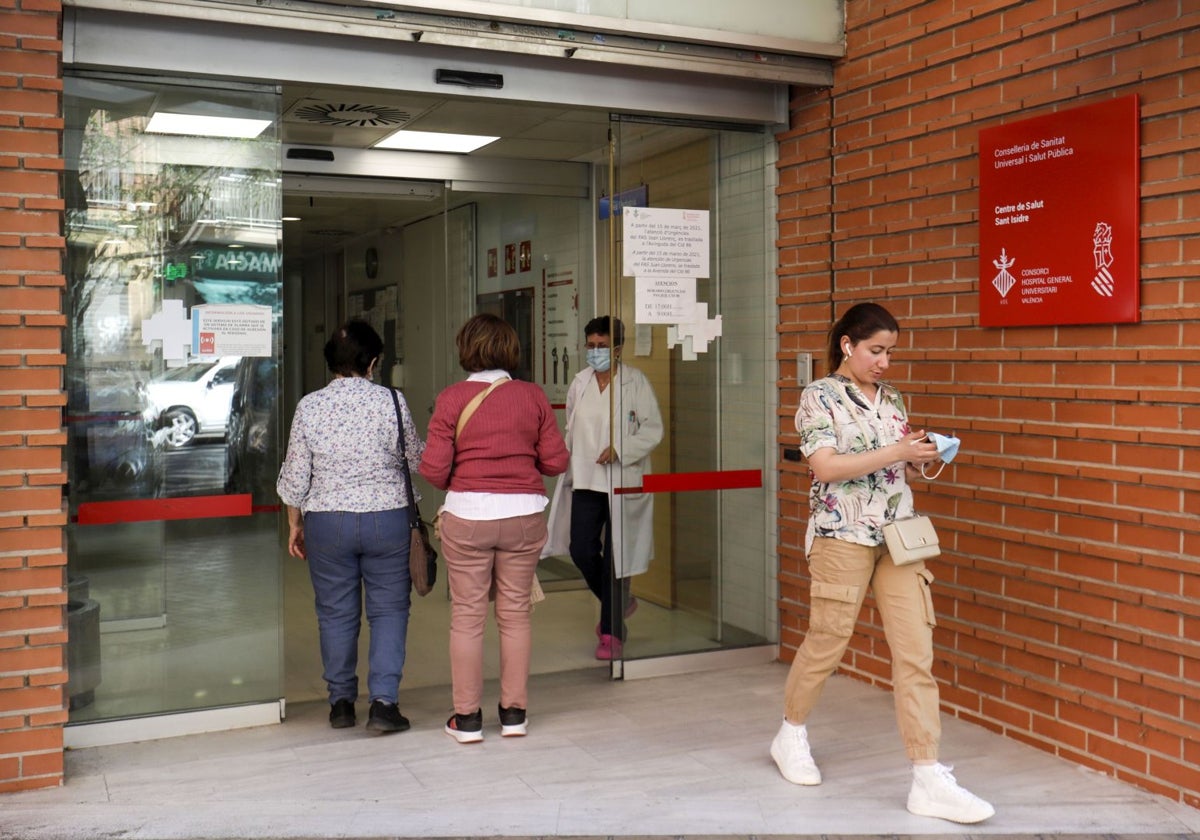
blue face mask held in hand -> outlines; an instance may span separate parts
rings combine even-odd
[[[960,439],[954,436],[947,436],[935,433],[927,433],[927,439],[934,444],[937,448],[941,464],[936,472],[931,476],[926,473],[926,464],[921,465],[922,476],[929,480],[937,478],[946,464],[951,462],[957,454],[960,446]]]

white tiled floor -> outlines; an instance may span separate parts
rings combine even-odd
[[[778,664],[623,682],[608,681],[606,669],[593,665],[581,670],[538,675],[531,682],[530,736],[501,740],[491,713],[484,744],[459,746],[440,731],[449,708],[446,686],[430,686],[402,692],[413,730],[385,737],[368,737],[362,729],[330,730],[323,701],[289,705],[289,719],[283,725],[75,751],[67,755],[68,783],[62,788],[0,796],[0,836],[31,840],[87,838],[251,838],[629,835],[939,835],[1152,834],[1181,836],[1200,833],[1200,812],[1089,771],[961,721],[946,718],[942,758],[956,764],[959,780],[997,805],[995,818],[972,829],[907,814],[904,805],[909,775],[897,738],[890,694],[844,677],[833,677],[809,728],[825,781],[819,788],[796,788],[780,778],[766,751],[778,725],[786,667]]]

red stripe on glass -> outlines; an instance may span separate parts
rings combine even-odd
[[[622,487],[613,489],[616,494],[676,492],[722,490],[757,488],[762,486],[762,470],[729,470],[721,471],[645,475],[641,487]]]
[[[244,516],[252,514],[251,494],[196,496],[81,503],[75,520],[82,525],[97,525],[145,521],[174,520]]]

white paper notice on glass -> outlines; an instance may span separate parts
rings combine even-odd
[[[650,276],[706,278],[710,276],[709,255],[710,247],[709,212],[705,210],[633,207],[627,207],[622,210],[623,228],[623,272],[626,277]]]
[[[695,277],[665,277],[640,275],[635,278],[635,299],[636,321],[643,323],[671,324],[691,320],[695,311],[697,282]]]
[[[652,339],[653,333],[651,324],[638,323],[635,327],[635,356],[650,356],[652,348]]]
[[[272,312],[270,306],[246,304],[203,304],[192,307],[191,319],[193,334],[192,353],[201,356],[237,356],[268,357],[272,355]]]

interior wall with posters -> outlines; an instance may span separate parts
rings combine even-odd
[[[504,293],[525,294],[532,292],[529,378],[545,388],[552,405],[565,405],[566,388],[582,362],[582,326],[593,315],[593,229],[588,201],[575,198],[502,195],[478,200],[477,301],[495,308]],[[524,307],[510,307],[511,311],[524,311]]]
[[[1131,95],[981,130],[980,135],[980,319],[982,326],[999,326],[1137,322],[1139,315],[1139,144],[1137,95]]]

